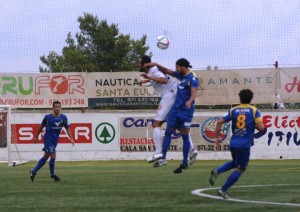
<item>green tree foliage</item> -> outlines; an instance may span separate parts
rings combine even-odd
[[[106,72],[129,71],[133,71],[137,70],[136,63],[139,56],[145,54],[149,48],[146,44],[146,35],[143,35],[141,39],[137,40],[131,39],[129,34],[126,35],[119,33],[118,25],[113,23],[114,24],[109,25],[106,20],[99,21],[98,17],[84,12],[84,15],[78,17],[80,33],[76,33],[75,38],[72,37],[71,33],[68,33],[66,41],[67,45],[62,50],[62,55],[57,54],[55,51],[50,51],[48,56],[44,55],[40,57],[46,68],[40,66],[40,72],[79,72],[83,71],[94,72]]]

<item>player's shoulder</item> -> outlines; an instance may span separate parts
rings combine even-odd
[[[52,118],[53,116],[53,114],[51,113],[47,114],[43,117],[48,118]]]
[[[195,71],[191,70],[190,69],[190,73],[192,76],[193,77],[197,78],[197,73]]]
[[[197,76],[196,72],[195,72],[191,70],[190,71],[186,76],[192,80],[198,80],[198,76]]]
[[[67,115],[66,115],[62,113],[61,112],[60,117],[66,119],[67,117]]]
[[[158,68],[155,66],[153,67],[148,71],[151,73],[160,72]]]

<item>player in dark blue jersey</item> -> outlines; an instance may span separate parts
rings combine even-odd
[[[153,66],[157,66],[158,69],[164,73],[176,77],[178,80],[177,93],[175,102],[168,116],[167,123],[167,128],[165,132],[165,136],[163,142],[162,152],[163,154],[163,158],[157,161],[157,167],[165,164],[166,154],[170,145],[171,141],[171,136],[174,130],[179,129],[181,133],[183,141],[183,160],[181,164],[178,168],[174,170],[174,173],[181,173],[183,170],[188,168],[188,157],[190,146],[189,134],[193,116],[194,112],[194,100],[195,100],[199,83],[197,76],[194,72],[190,70],[191,66],[188,60],[182,58],[176,61],[176,70],[175,72],[164,67],[156,63],[144,64],[148,67]]]
[[[210,184],[214,185],[217,176],[222,173],[231,169],[236,168],[228,178],[224,185],[218,190],[218,194],[222,196],[225,200],[229,198],[227,190],[238,181],[239,177],[244,173],[247,167],[249,161],[250,155],[250,149],[253,144],[254,146],[254,132],[256,127],[260,132],[265,130],[262,120],[260,111],[255,107],[250,104],[253,97],[253,92],[249,89],[242,89],[239,94],[241,104],[237,106],[230,109],[227,114],[222,117],[217,123],[215,133],[216,137],[215,142],[217,148],[220,148],[220,140],[219,136],[221,127],[223,123],[231,121],[232,131],[232,136],[230,142],[230,149],[232,157],[232,161],[228,162],[217,168],[211,171],[211,176],[209,179]]]
[[[58,143],[60,133],[63,127],[65,127],[67,133],[73,146],[74,146],[74,141],[72,137],[70,129],[70,125],[68,121],[67,116],[61,113],[61,104],[58,100],[53,103],[53,113],[45,115],[41,125],[34,139],[35,144],[37,142],[39,134],[42,132],[44,127],[46,128],[44,136],[44,149],[43,147],[44,154],[42,158],[38,162],[35,168],[30,171],[30,177],[31,181],[34,181],[35,176],[40,168],[42,168],[50,156],[49,166],[50,170],[50,177],[56,181],[60,181],[60,178],[56,175],[54,170],[55,166],[56,152],[56,147]]]

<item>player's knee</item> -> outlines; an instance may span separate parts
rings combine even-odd
[[[152,125],[153,128],[161,127],[163,122],[159,121],[154,121]]]
[[[50,159],[55,159],[56,158],[56,154],[55,153],[51,153],[53,154],[50,154]]]
[[[242,167],[238,167],[236,170],[242,175],[246,170],[246,168]]]
[[[180,130],[181,134],[187,134],[188,135],[190,131],[190,129],[186,128],[181,128]]]

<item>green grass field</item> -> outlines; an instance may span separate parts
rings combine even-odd
[[[56,162],[56,174],[62,178],[57,184],[50,179],[48,164],[40,170],[33,184],[29,178],[29,170],[37,163],[33,162],[22,166],[12,167],[2,164],[0,166],[0,211],[244,211],[300,211],[300,207],[233,202],[222,200],[212,199],[191,194],[192,190],[209,187],[208,180],[210,170],[225,161],[198,161],[182,174],[173,174],[173,170],[179,165],[179,161],[169,161],[168,165],[160,168],[154,168],[145,161],[90,161],[86,162]],[[283,160],[269,161],[251,161],[247,171],[240,179],[236,186],[249,185],[259,185],[270,184],[275,185],[267,187],[233,188],[229,191],[230,197],[246,200],[256,200],[272,202],[286,202],[300,204],[300,160]],[[218,176],[216,186],[221,186],[230,172]],[[207,194],[216,194],[216,190],[209,190]],[[284,186],[275,186],[278,184],[292,184]]]

